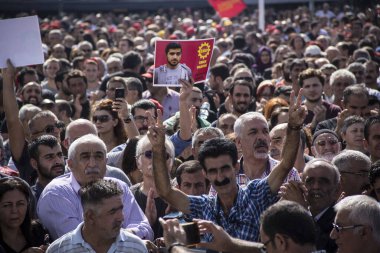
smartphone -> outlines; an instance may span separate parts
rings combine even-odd
[[[184,230],[186,234],[187,242],[187,246],[192,246],[197,244],[200,243],[200,235],[198,226],[196,222],[186,222],[188,223],[184,223],[180,224]]]
[[[116,88],[115,91],[115,100],[119,98],[124,99],[124,97],[125,89],[123,88]]]

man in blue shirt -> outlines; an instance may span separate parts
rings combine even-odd
[[[198,159],[203,167],[207,178],[217,193],[217,197],[204,196],[188,196],[178,189],[171,187],[165,161],[165,148],[164,144],[165,130],[160,117],[155,125],[150,126],[148,136],[152,144],[155,185],[159,195],[175,208],[194,218],[210,220],[224,228],[231,236],[250,241],[259,241],[259,218],[262,212],[277,200],[277,193],[282,183],[293,166],[296,158],[297,149],[291,148],[299,146],[300,132],[301,126],[306,115],[306,110],[301,105],[302,90],[297,99],[292,93],[289,112],[289,125],[284,150],[283,158],[265,179],[251,181],[244,190],[237,185],[235,175],[238,169],[237,162],[238,158],[236,146],[233,142],[225,139],[212,139],[205,142],[201,147]],[[205,239],[209,242],[212,238],[209,234]]]

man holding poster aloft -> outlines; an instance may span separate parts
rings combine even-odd
[[[191,82],[192,77],[192,73],[190,68],[185,64],[180,62],[182,55],[182,48],[180,44],[175,42],[172,42],[166,45],[165,51],[167,63],[158,67],[154,71],[154,84],[160,84],[179,85],[179,79],[183,79]]]
[[[197,83],[204,82],[207,76],[213,49],[214,39],[187,40],[156,40],[154,66],[156,67],[153,72],[153,86],[178,87],[182,86],[179,80],[185,80],[195,84]]]

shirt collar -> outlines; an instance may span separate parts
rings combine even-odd
[[[74,176],[72,172],[71,171],[70,179],[72,188],[73,188],[75,193],[79,194],[79,191],[81,187],[78,182]]]

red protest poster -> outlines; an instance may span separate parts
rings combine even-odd
[[[205,81],[208,70],[213,50],[214,40],[213,38],[212,39],[192,40],[157,40],[155,48],[155,68],[153,74],[153,86],[180,86],[178,79],[184,79],[189,80],[192,78],[195,83]]]
[[[208,0],[210,5],[214,8],[221,18],[222,17],[226,17],[231,18],[236,16],[246,8],[246,4],[241,0]]]

